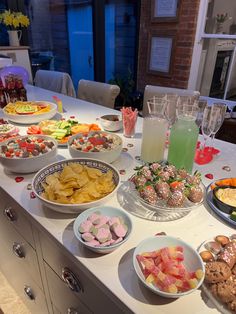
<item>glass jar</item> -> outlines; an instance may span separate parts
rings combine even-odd
[[[167,103],[167,101],[161,98],[154,97],[153,99],[147,102],[149,114],[143,119],[142,143],[141,146],[141,159],[145,162],[152,162],[159,161],[163,160],[165,147],[167,128],[168,130],[168,122],[165,116],[165,112]]]
[[[199,133],[199,129],[195,122],[198,110],[196,102],[194,105],[182,105],[182,107],[177,109],[177,113],[178,119],[176,123],[172,126],[170,134],[170,141],[168,155],[168,163],[175,165],[178,169],[185,168],[190,174],[192,171],[193,165],[196,147],[197,142]]]

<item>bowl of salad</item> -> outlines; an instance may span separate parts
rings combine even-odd
[[[68,146],[70,154],[73,158],[93,158],[104,161],[108,163],[111,163],[118,159],[121,153],[122,149],[122,139],[118,135],[111,133],[103,131],[93,131],[86,133],[80,133],[75,135],[70,138],[68,142]]]

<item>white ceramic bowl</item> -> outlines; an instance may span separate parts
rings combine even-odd
[[[12,172],[17,173],[31,173],[36,172],[54,161],[57,155],[57,141],[51,137],[44,135],[28,135],[24,136],[18,136],[11,139],[9,139],[3,142],[1,142],[0,147],[0,152],[2,147],[2,146],[6,145],[13,140],[20,139],[27,137],[33,137],[42,138],[47,141],[53,142],[54,144],[53,149],[48,152],[47,153],[36,156],[23,158],[12,158],[4,157],[0,156],[0,162],[4,168]]]
[[[156,286],[146,283],[145,278],[142,272],[136,257],[137,255],[142,253],[147,252],[158,250],[165,247],[178,246],[182,246],[183,248],[184,259],[183,263],[188,271],[193,272],[197,270],[197,269],[201,269],[205,275],[205,267],[203,262],[198,252],[195,250],[188,244],[181,239],[170,236],[160,235],[161,236],[156,236],[148,238],[142,241],[136,248],[133,255],[133,265],[137,275],[142,283],[149,289],[153,292],[163,297],[172,298],[177,298],[191,293],[200,287],[204,279],[204,275],[198,283],[197,287],[193,289],[189,290],[185,292],[175,293],[170,293],[159,290]]]
[[[120,131],[118,130],[122,129],[123,122],[122,121],[122,115],[119,115],[112,114],[108,115],[104,115],[100,117],[100,121],[102,126],[104,130],[113,132]]]
[[[50,105],[51,106],[51,110],[47,112],[39,114],[10,114],[5,111],[5,108],[3,108],[3,112],[5,117],[9,120],[16,123],[23,124],[31,124],[38,123],[41,121],[51,119],[57,112],[57,105],[54,103],[47,101],[35,101],[35,103],[46,103]]]
[[[68,147],[70,154],[73,158],[92,158],[103,161],[109,163],[111,163],[118,159],[121,153],[122,149],[122,139],[118,135],[102,131],[92,131],[87,134],[89,135],[93,135],[94,133],[98,133],[100,134],[105,133],[112,137],[116,142],[117,140],[117,144],[113,149],[109,150],[96,152],[91,152],[93,151],[86,152],[79,150],[78,150],[71,146],[72,142],[76,139],[83,137],[83,133],[79,133],[74,135],[69,138],[68,143]]]
[[[101,207],[91,208],[86,210],[78,216],[74,222],[73,229],[76,237],[82,245],[89,249],[90,250],[100,254],[105,254],[109,253],[113,251],[119,247],[125,242],[127,241],[132,231],[132,221],[128,214],[125,211],[118,208],[113,207],[109,206],[99,206]],[[82,238],[79,229],[80,224],[88,218],[93,212],[99,212],[103,215],[110,217],[121,217],[124,221],[128,228],[128,229],[127,233],[122,241],[118,243],[111,245],[103,247],[96,247],[88,245]]]
[[[99,206],[107,201],[115,194],[117,189],[120,182],[120,177],[118,171],[112,166],[104,162],[98,160],[85,158],[76,158],[72,159],[69,159],[53,163],[42,169],[34,176],[32,183],[32,188],[35,194],[44,205],[49,208],[55,211],[63,213],[73,213],[71,214],[80,213],[87,208]],[[96,168],[100,170],[104,173],[110,170],[112,171],[115,188],[112,192],[98,200],[90,202],[78,204],[64,204],[58,203],[44,199],[41,195],[44,189],[43,188],[42,183],[44,183],[47,176],[52,174],[56,172],[61,172],[66,164],[67,165],[72,162],[77,163],[83,165],[87,165],[85,166]]]

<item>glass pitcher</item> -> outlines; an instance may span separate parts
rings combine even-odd
[[[147,102],[148,110],[149,114],[143,119],[143,130],[142,134],[141,155],[141,159],[145,162],[155,162],[163,160],[165,147],[167,128],[168,130],[168,121],[165,116],[166,107],[167,105],[167,100],[164,98],[154,97]]]
[[[198,137],[199,133],[199,129],[195,122],[199,108],[196,100],[193,104],[181,102],[177,104],[177,122],[172,126],[170,136],[170,141],[168,155],[168,162],[174,165],[179,169],[184,168],[190,173],[192,172],[193,165],[196,147]]]

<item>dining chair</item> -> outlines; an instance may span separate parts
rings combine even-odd
[[[34,80],[35,86],[39,87],[59,93],[69,96],[74,97],[76,97],[75,89],[71,78],[69,74],[64,72],[55,71],[47,70],[38,70],[35,75],[35,79]]]
[[[146,85],[144,92],[144,96],[143,105],[142,115],[144,116],[148,113],[147,102],[150,99],[154,96],[163,95],[163,94],[167,94],[167,99],[168,97],[168,95],[173,94],[171,95],[184,96],[193,97],[194,100],[198,100],[200,96],[200,93],[197,91],[189,90],[185,89],[181,89],[168,87],[157,86],[151,85]]]
[[[81,79],[79,82],[78,87],[78,92],[77,97],[80,99],[107,107],[112,108],[113,110],[114,106],[115,100],[118,95],[120,92],[120,87],[116,85],[112,85],[110,84],[93,81]]]

